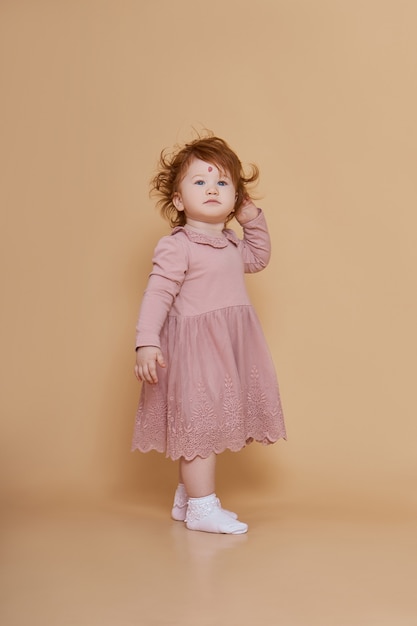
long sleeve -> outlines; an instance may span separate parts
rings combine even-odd
[[[271,251],[271,243],[267,225],[263,212],[259,210],[258,216],[243,225],[243,231],[244,235],[243,239],[239,241],[238,247],[242,255],[244,263],[244,269],[246,273],[254,273],[260,271],[266,267],[270,259]]]
[[[188,268],[188,260],[186,251],[178,237],[167,236],[162,238],[156,246],[153,258],[153,267],[142,301],[136,328],[136,347],[145,346],[155,346],[160,347],[160,332],[170,309],[181,288]]]

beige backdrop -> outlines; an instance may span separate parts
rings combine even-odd
[[[245,490],[289,501],[408,509],[416,506],[417,436],[415,377],[417,299],[416,290],[416,216],[417,4],[412,0],[212,0],[208,3],[194,0],[0,0],[1,67],[1,247],[2,263],[1,384],[1,484],[8,498],[80,497],[120,497],[163,501],[176,482],[172,464],[157,454],[130,454],[130,440],[139,389],[132,373],[134,325],[155,241],[169,230],[148,199],[148,183],[161,148],[192,137],[192,127],[207,127],[228,140],[245,162],[255,161],[261,168],[260,201],[269,221],[274,247],[270,267],[247,281],[278,370],[290,440],[265,449],[255,444],[239,454],[226,454],[219,464],[219,490]]]

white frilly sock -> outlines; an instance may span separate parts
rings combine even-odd
[[[188,501],[187,515],[185,520],[187,529],[213,533],[234,534],[242,534],[247,532],[248,526],[244,523],[230,517],[221,507],[220,502],[215,493],[208,496],[200,498],[189,498]]]
[[[174,497],[174,501],[171,513],[171,517],[176,521],[185,521],[187,513],[188,502],[189,498],[184,485],[185,484],[179,483],[176,489]],[[224,512],[233,519],[237,519],[237,514],[233,512],[224,509]]]

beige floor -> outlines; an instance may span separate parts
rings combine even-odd
[[[251,525],[249,533],[243,536],[221,536],[187,531],[181,523],[170,521],[167,505],[141,507],[129,498],[124,502],[107,502],[94,505],[43,505],[6,508],[2,525],[1,626],[124,626],[139,625],[160,626],[268,625],[297,626],[417,626],[417,536],[415,520],[405,514],[349,511],[302,507],[283,503],[274,505],[269,501],[238,503],[240,516]]]

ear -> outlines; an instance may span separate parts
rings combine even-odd
[[[172,202],[177,211],[182,211],[185,209],[184,208],[181,196],[180,195],[177,191],[173,196],[172,198]]]

